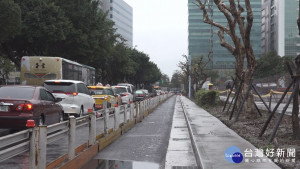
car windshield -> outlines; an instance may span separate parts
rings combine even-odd
[[[115,94],[117,94],[121,93],[119,88],[114,88],[112,89]]]
[[[121,87],[117,89],[121,92],[119,93],[127,93],[127,89],[125,87]]]
[[[136,91],[137,94],[143,94],[143,91]]]
[[[0,90],[0,98],[3,99],[23,99],[25,100],[32,99],[34,94],[35,88],[31,87],[18,87],[15,86],[11,87],[1,87]]]
[[[64,83],[52,82],[45,82],[44,85],[44,87],[48,89],[50,92],[55,93],[69,93],[76,92],[75,85],[74,83],[68,83],[62,82]]]
[[[89,88],[90,93],[93,95],[104,95],[105,93],[103,89],[99,89],[99,88],[97,89],[93,89]]]

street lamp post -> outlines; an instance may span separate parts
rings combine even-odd
[[[191,56],[190,54],[188,58],[189,66],[189,90],[188,97],[191,98]]]
[[[300,36],[300,10],[299,10],[297,22],[298,28],[299,33],[298,33]],[[299,3],[299,8],[297,9],[300,9],[300,0]]]

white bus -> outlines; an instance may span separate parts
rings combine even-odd
[[[40,56],[24,56],[21,60],[20,83],[23,85],[42,85],[45,80],[53,80],[57,79],[72,80],[76,80],[83,81],[87,85],[95,85],[95,68],[85,65],[66,59],[60,57]]]

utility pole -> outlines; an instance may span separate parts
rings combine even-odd
[[[300,36],[300,10],[299,10],[297,22],[298,28],[299,33],[298,33]],[[300,9],[300,2],[299,0],[299,5],[298,9]]]
[[[189,64],[188,62],[189,68],[189,90],[188,97],[191,98],[191,55],[188,56],[188,60]]]
[[[213,53],[213,27],[214,26],[210,25],[210,39],[209,41],[210,45],[210,49],[208,57],[210,57],[207,59],[211,59],[211,67],[209,68],[213,69],[213,59],[212,61]],[[208,10],[210,14],[210,18],[213,22],[213,0],[209,0],[208,5]]]

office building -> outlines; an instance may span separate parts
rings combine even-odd
[[[278,55],[283,56],[297,56],[300,51],[300,39],[298,34],[298,30],[297,21],[299,9],[299,0],[262,0],[262,54],[268,53],[270,51],[277,51]]]
[[[124,0],[100,0],[100,8],[105,12],[109,11],[108,12],[108,16],[115,24],[115,28],[117,28],[116,33],[121,35],[126,41],[126,43],[128,47],[132,47],[133,45],[133,11],[132,7],[127,4]]]
[[[189,24],[188,29],[189,33],[188,38],[189,44],[188,48],[189,50],[189,54],[192,58],[196,57],[207,56],[210,50],[212,49],[212,64],[210,64],[209,68],[218,69],[235,69],[235,59],[233,55],[225,48],[220,45],[220,41],[218,35],[219,29],[208,24],[203,22],[203,11],[198,8],[196,0],[188,0],[189,16]],[[255,56],[260,58],[261,52],[261,0],[251,0],[251,5],[253,13],[254,18],[251,33],[251,42]],[[209,17],[215,22],[227,26],[227,20],[222,12],[219,11],[219,10],[212,0],[207,3],[207,9]],[[226,35],[226,40],[232,44],[232,40]],[[240,0],[241,3],[244,7],[244,0]],[[246,16],[246,10],[242,15]],[[228,0],[224,1],[229,5]],[[239,34],[238,27],[236,28],[238,34]]]

